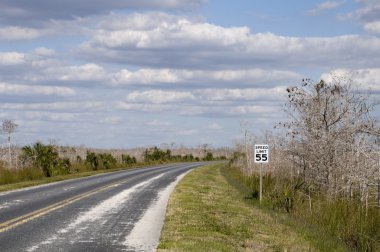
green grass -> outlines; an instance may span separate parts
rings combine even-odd
[[[311,242],[305,236],[292,226],[284,224],[284,220],[259,207],[252,205],[252,199],[247,199],[245,192],[236,186],[231,185],[224,174],[225,170],[221,165],[210,165],[193,170],[178,184],[169,201],[164,227],[162,232],[158,251],[317,251]]]
[[[289,226],[298,233],[305,239],[310,242],[316,251],[353,251],[352,249],[346,246],[346,244],[335,236],[323,229],[319,226],[301,216],[300,213],[294,214],[288,214],[277,210],[273,210],[273,204],[271,204],[270,200],[264,198],[264,202],[260,204],[258,200],[251,199],[249,203],[254,207],[266,212],[283,224]],[[252,177],[245,177],[238,171],[235,168],[230,167],[222,169],[222,173],[230,184],[237,188],[248,197],[251,197],[252,193],[252,187],[255,188]],[[265,192],[263,196],[267,196]]]
[[[292,207],[289,214],[286,214],[284,220],[286,224],[291,225],[299,229],[319,250],[323,251],[340,250],[345,251],[350,249],[361,251],[380,251],[380,209],[376,207],[369,207],[367,211],[358,198],[349,199],[343,198],[337,198],[334,200],[327,198],[323,191],[315,191],[311,194],[311,198],[306,196],[308,192],[304,189],[294,190],[294,186],[298,184],[297,180],[291,181],[287,178],[280,175],[275,177],[270,174],[264,177],[264,202],[260,206],[256,201],[252,201],[257,207],[261,207],[275,215],[282,216],[286,209],[284,203],[285,197],[292,199]],[[254,174],[251,176],[245,176],[237,169],[231,167],[223,170],[230,183],[235,185],[240,184],[239,189],[243,190],[248,195],[259,189],[259,177]],[[284,194],[290,188],[293,193]],[[311,199],[312,207],[310,210],[309,199]]]

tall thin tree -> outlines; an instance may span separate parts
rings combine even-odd
[[[12,168],[12,154],[11,147],[12,145],[11,140],[11,136],[16,130],[18,126],[13,120],[8,119],[4,119],[2,122],[2,132],[8,136],[7,140],[8,142],[8,153],[9,163],[9,167]]]

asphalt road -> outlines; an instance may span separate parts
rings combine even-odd
[[[201,163],[186,163],[188,164],[167,165],[98,175],[3,193],[0,193],[0,251],[155,251],[164,219],[167,201],[176,184],[186,172],[193,168],[201,165]]]

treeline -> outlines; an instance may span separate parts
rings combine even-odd
[[[227,158],[226,156],[222,156],[216,157],[213,156],[212,152],[206,150],[203,158],[195,157],[191,154],[181,155],[172,155],[172,151],[168,149],[166,151],[162,150],[157,147],[153,147],[153,148],[146,149],[143,154],[144,160],[146,163],[155,162],[165,162],[169,161],[180,162],[192,162],[207,161],[222,160],[226,160]]]
[[[225,156],[215,158],[211,151],[206,151],[203,158],[195,157],[191,154],[179,155],[172,155],[170,149],[164,150],[157,147],[149,148],[145,149],[143,159],[139,161],[137,158],[126,153],[121,155],[121,159],[115,157],[109,153],[98,153],[91,151],[87,151],[85,159],[78,155],[75,160],[70,159],[66,157],[60,157],[58,149],[60,147],[54,145],[38,142],[33,145],[25,146],[21,149],[21,153],[18,157],[18,161],[19,169],[13,169],[7,168],[0,163],[0,184],[6,184],[55,176],[71,174],[89,171],[105,170],[119,168],[128,168],[156,164],[174,162],[191,162],[221,160],[226,160]]]
[[[247,135],[249,127],[244,126],[245,138],[237,147],[235,153],[230,161],[231,166],[238,168],[240,175],[236,177],[251,188],[252,197],[258,197],[259,185],[258,166],[254,164],[252,156],[254,143],[268,143],[270,147],[270,164],[264,166],[264,197],[263,204],[271,208],[291,214],[302,223],[315,226],[342,241],[355,250],[368,251],[380,251],[380,129],[377,121],[373,114],[375,107],[379,102],[368,92],[343,79],[335,79],[330,83],[323,81],[315,83],[307,79],[300,85],[287,89],[287,101],[285,108],[289,119],[276,125],[277,133],[267,132],[263,138]]]

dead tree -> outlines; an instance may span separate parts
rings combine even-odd
[[[315,182],[327,191],[330,196],[334,196],[344,191],[345,185],[355,181],[363,189],[367,183],[366,178],[373,172],[368,171],[368,164],[363,163],[361,143],[365,140],[369,149],[375,147],[372,140],[380,134],[376,120],[370,115],[378,103],[371,101],[370,95],[357,88],[353,88],[351,81],[344,79],[334,79],[330,84],[322,80],[315,84],[310,79],[305,79],[300,87],[287,88],[288,100],[285,108],[289,116],[289,121],[279,124],[286,128],[289,143],[292,143],[290,150],[298,164],[302,165],[302,169],[305,179]]]
[[[11,140],[11,136],[15,131],[18,126],[14,121],[9,119],[6,119],[2,121],[2,129],[1,127],[2,133],[7,135],[8,147],[8,155],[9,167],[12,168],[12,151],[11,149],[12,145]]]

